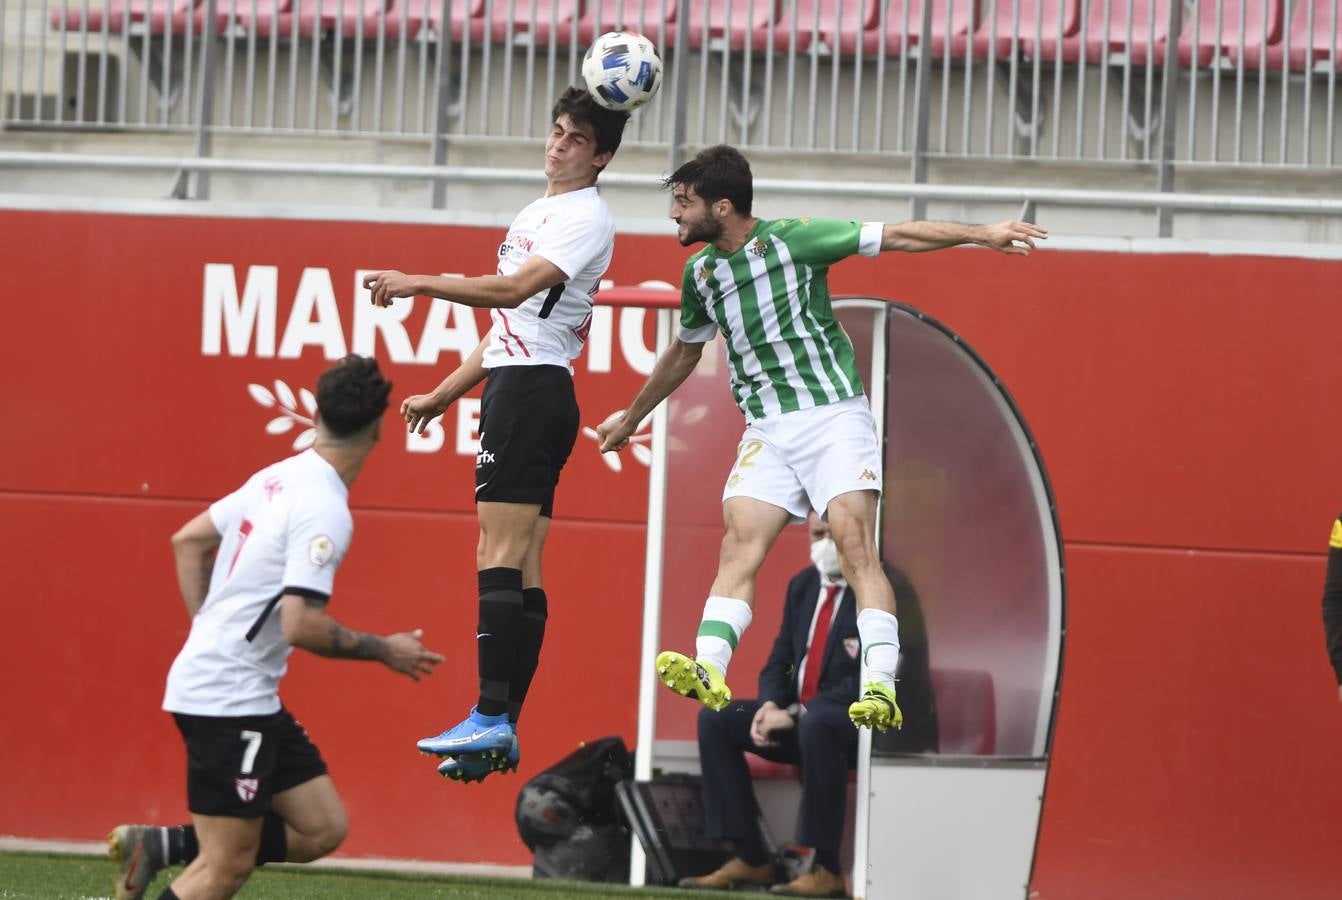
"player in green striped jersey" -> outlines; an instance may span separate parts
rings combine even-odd
[[[872,256],[884,251],[922,252],[971,243],[1016,255],[1027,255],[1047,233],[1033,224],[1009,221],[990,226],[920,221],[890,224],[811,219],[760,220],[752,215],[753,183],[748,162],[736,149],[724,145],[705,149],[665,180],[673,195],[671,212],[682,244],[707,243],[685,264],[679,334],[627,409],[598,427],[602,452],[622,449],[641,421],[685,380],[698,363],[705,344],[720,331],[725,340],[731,388],[748,424],[724,493],[724,533],[718,570],[704,609],[694,659],[668,650],[657,657],[658,676],[671,688],[720,710],[732,699],[724,680],[731,655],[752,616],[756,573],[783,527],[815,509],[827,517],[839,552],[843,575],[858,596],[858,624],[868,679],[849,713],[855,723],[885,730],[902,722],[894,691],[899,649],[894,594],[881,566],[875,542],[876,513],[881,487],[881,453],[850,341],[832,314],[827,279],[829,265],[856,254]]]

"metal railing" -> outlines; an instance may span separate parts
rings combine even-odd
[[[5,128],[191,132],[207,152],[209,134],[359,135],[433,140],[435,163],[446,141],[535,139],[547,130],[549,103],[563,85],[578,82],[581,57],[594,35],[619,25],[645,32],[661,47],[667,67],[664,90],[631,122],[626,141],[678,146],[719,142],[829,154],[895,154],[913,157],[913,181],[926,158],[1017,159],[1156,164],[1164,173],[1177,163],[1336,169],[1342,156],[1337,89],[1342,60],[1338,45],[1340,0],[942,0],[923,6],[892,0],[213,0],[3,0],[0,24],[0,98]]]

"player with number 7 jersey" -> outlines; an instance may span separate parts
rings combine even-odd
[[[444,659],[421,644],[419,630],[383,636],[349,630],[327,613],[337,569],[349,547],[353,529],[347,493],[376,443],[391,386],[371,358],[348,356],[322,374],[317,383],[316,439],[311,449],[264,468],[177,530],[172,542],[180,591],[191,619],[191,632],[169,671],[162,708],[172,714],[186,746],[188,807],[193,823],[174,826],[119,825],[109,835],[109,853],[118,866],[114,891],[118,900],[141,897],[160,869],[174,864],[187,867],[160,897],[231,897],[258,863],[311,861],[332,852],[347,830],[342,804],[319,751],[279,698],[279,686],[294,646],[327,657],[377,661],[418,681]]]
[[[976,225],[942,222],[869,223],[805,218],[766,220],[752,216],[753,178],[746,157],[730,146],[708,147],[666,179],[681,244],[706,243],[684,266],[679,334],[627,409],[598,427],[603,452],[622,449],[643,418],[684,381],[700,360],[705,343],[720,333],[724,337],[732,392],[747,422],[723,495],[726,534],[696,639],[695,657],[667,650],[656,658],[657,675],[669,688],[719,710],[732,700],[726,681],[727,665],[753,614],[755,575],[785,525],[804,520],[812,508],[830,523],[844,577],[856,594],[866,682],[849,711],[854,724],[886,730],[903,722],[894,694],[899,645],[894,595],[878,556],[875,538],[877,504],[883,485],[881,450],[851,343],[833,315],[827,279],[829,267],[850,255],[874,256],[885,251],[923,252],[970,243],[1025,256],[1047,232],[1027,222]]]

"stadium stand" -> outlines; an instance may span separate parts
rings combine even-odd
[[[1169,0],[1092,0],[1083,28],[1081,0],[1005,0],[995,3],[976,0],[933,0],[930,46],[934,56],[962,59],[971,49],[976,59],[1036,58],[1070,63],[1126,60],[1137,66],[1160,60],[1168,34]],[[822,53],[899,56],[920,44],[922,2],[895,0],[886,6],[882,28],[880,0],[754,0],[693,0],[688,36],[691,48],[726,44],[733,50],[808,52],[814,43]],[[1186,18],[1178,41],[1181,66],[1236,65],[1242,55],[1246,67],[1280,70],[1287,58],[1292,71],[1323,70],[1342,61],[1335,52],[1337,23],[1333,21],[1332,0],[1303,0],[1295,5],[1287,29],[1283,0],[1202,0]],[[659,43],[672,47],[677,37],[675,3],[645,4],[568,0],[452,0],[451,39],[473,41],[571,44],[574,37],[584,46],[599,34],[624,27],[655,35]],[[339,32],[344,36],[443,34],[440,0],[219,0],[216,31],[287,39]],[[48,16],[52,29],[185,35],[202,33],[205,4],[199,0],[109,0],[105,7],[87,9],[64,2]]]
[[[1331,68],[1342,72],[1342,54],[1338,49],[1339,37],[1342,33],[1342,22],[1338,21],[1340,14],[1333,0],[1301,0],[1295,6],[1289,28],[1281,42],[1270,42],[1267,51],[1267,64],[1269,68],[1279,70],[1283,67],[1283,59],[1289,59],[1289,69],[1298,72],[1327,72]],[[1245,65],[1256,68],[1259,63],[1259,48],[1255,45],[1245,45]]]

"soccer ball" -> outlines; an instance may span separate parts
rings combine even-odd
[[[631,111],[643,105],[654,96],[660,85],[662,63],[652,42],[642,35],[634,32],[609,32],[598,37],[586,53],[582,66],[582,73],[588,90],[599,104],[609,109],[620,111]]]

